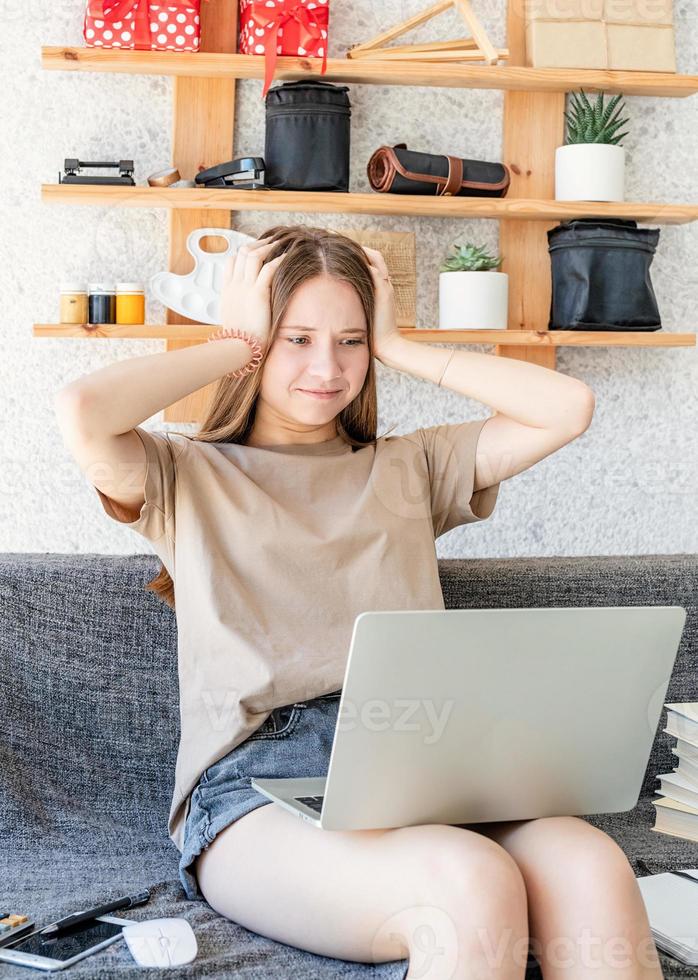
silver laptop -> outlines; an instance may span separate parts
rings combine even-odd
[[[554,608],[363,611],[355,620],[327,777],[251,779],[256,790],[322,829],[347,830],[396,827],[428,823],[459,824],[627,811],[638,800],[687,614],[680,605]]]

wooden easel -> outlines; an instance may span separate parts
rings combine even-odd
[[[382,60],[456,61],[483,61],[491,65],[508,57],[509,49],[495,49],[482,25],[472,9],[470,0],[441,0],[424,11],[396,25],[366,42],[352,46],[347,53],[347,58],[374,58]],[[473,36],[440,42],[388,47],[390,41],[455,6]]]

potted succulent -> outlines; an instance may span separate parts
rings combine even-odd
[[[458,244],[453,242],[452,251],[440,267],[439,288],[439,329],[507,329],[508,319],[508,274],[496,271],[501,264],[502,258],[488,254],[485,249],[470,243]]]
[[[603,93],[599,93],[593,105],[582,90],[571,95],[570,111],[565,113],[567,124],[566,145],[557,148],[555,163],[555,196],[557,200],[624,201],[625,150],[619,142],[627,133],[618,131],[629,120],[620,117],[625,108],[624,103],[620,103],[621,95],[615,95],[605,106]]]

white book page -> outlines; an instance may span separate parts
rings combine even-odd
[[[693,721],[698,722],[698,702],[687,702],[683,703],[665,703],[665,707]]]

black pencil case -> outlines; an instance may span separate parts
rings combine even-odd
[[[265,138],[265,184],[274,189],[334,191],[349,192],[350,132],[351,104],[348,95],[349,87],[312,79],[284,83],[269,90],[266,97]]]
[[[551,259],[552,289],[549,329],[626,331],[653,331],[661,328],[661,319],[650,275],[650,268],[660,234],[659,229],[639,229],[635,220],[588,218],[563,223],[547,232]]]

